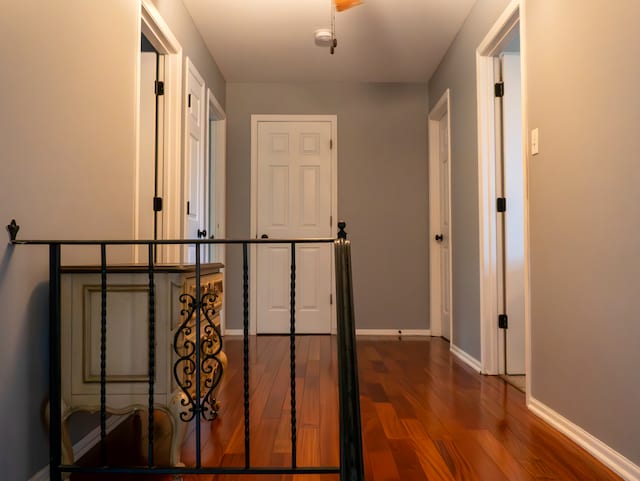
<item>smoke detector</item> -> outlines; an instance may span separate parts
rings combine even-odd
[[[333,42],[333,34],[331,30],[327,28],[324,28],[315,30],[314,39],[316,45],[322,47],[328,47],[332,46]]]

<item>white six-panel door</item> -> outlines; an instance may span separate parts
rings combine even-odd
[[[205,156],[205,82],[193,64],[187,59],[187,73],[185,106],[186,112],[186,143],[185,166],[185,239],[198,239],[198,231],[206,231],[208,226],[207,215],[207,199],[208,173]],[[195,262],[195,247],[187,244],[186,251],[186,262],[191,263]],[[207,260],[207,249],[203,248],[201,258],[203,262]]]
[[[257,126],[257,237],[267,236],[271,239],[284,238],[315,238],[332,236],[332,161],[331,144],[332,122],[318,122],[260,121]],[[300,333],[329,333],[331,329],[332,260],[331,244],[297,244],[296,249],[296,331]],[[290,330],[291,245],[268,244],[257,247],[257,333],[286,333]]]

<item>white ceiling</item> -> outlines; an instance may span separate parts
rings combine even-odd
[[[328,48],[314,46],[314,33],[316,29],[331,26],[331,0],[183,0],[227,82],[242,82],[352,81],[359,82],[426,82],[431,77],[476,0],[364,0],[363,4],[336,14],[336,36],[339,43],[334,55],[330,55]]]

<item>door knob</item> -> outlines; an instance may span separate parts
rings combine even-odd
[[[436,235],[435,236],[435,240],[439,242],[442,242],[443,240],[443,234],[438,234]]]
[[[262,234],[261,237],[261,239],[267,239],[270,237],[266,234]]]
[[[200,238],[205,238],[207,234],[207,230],[206,229],[202,230],[197,229],[197,237]]]

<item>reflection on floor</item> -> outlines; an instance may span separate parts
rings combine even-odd
[[[526,375],[500,375],[505,381],[513,386],[522,392],[526,392]]]
[[[524,395],[498,377],[481,375],[450,353],[450,344],[438,338],[401,338],[358,336],[357,341],[365,481],[623,481],[581,448],[553,429],[527,409]],[[338,466],[340,455],[338,446],[339,432],[337,342],[336,336],[298,336],[296,340],[297,446],[298,466]],[[250,460],[252,466],[286,466],[291,462],[290,341],[288,336],[251,336],[249,340],[250,390]],[[243,339],[226,335],[224,342],[229,361],[218,397],[221,407],[216,421],[202,421],[200,450],[203,466],[242,467],[244,462]],[[147,464],[147,414],[142,412],[140,417],[133,416],[110,435],[107,442],[108,464],[118,466]],[[184,475],[183,481],[339,481],[339,476],[331,475],[208,476]],[[169,417],[156,412],[155,464],[167,465],[171,428]],[[174,481],[173,476],[154,474],[146,476],[113,474],[105,477],[74,473],[70,481]],[[191,421],[182,451],[184,463],[193,467],[196,458],[195,421]],[[86,465],[100,465],[100,445],[87,458]]]

